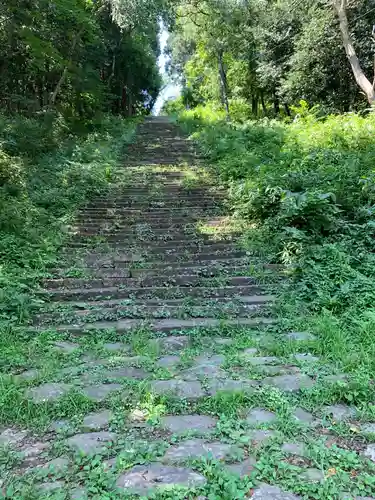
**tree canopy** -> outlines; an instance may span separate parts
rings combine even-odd
[[[261,104],[264,113],[278,113],[283,109],[288,115],[290,106],[304,99],[311,105],[319,104],[328,111],[346,111],[368,106],[364,97],[371,101],[365,87],[359,85],[345,42],[345,37],[340,20],[340,8],[346,13],[348,24],[348,35],[356,53],[357,62],[368,81],[367,89],[372,85],[374,70],[374,40],[372,32],[375,21],[375,7],[372,0],[315,0],[308,2],[292,0],[180,0],[176,10],[176,20],[169,44],[171,58],[170,71],[181,81],[185,88],[184,94],[194,103],[210,100],[221,102],[226,107],[225,99],[246,101],[253,114],[257,114]]]

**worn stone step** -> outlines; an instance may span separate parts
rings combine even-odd
[[[71,224],[72,228],[76,228],[82,232],[91,232],[112,229],[121,231],[130,230],[140,230],[142,226],[152,228],[153,231],[162,232],[170,230],[180,230],[186,228],[197,228],[197,221],[202,219],[199,217],[193,217],[188,220],[184,217],[156,218],[152,217],[144,220],[134,219],[127,221],[126,219],[120,222],[110,222],[105,220],[101,223],[89,221],[75,225]],[[225,227],[226,223],[217,219],[209,219],[201,221],[206,227],[219,228]]]
[[[162,208],[167,207],[172,207],[187,204],[191,205],[195,204],[198,206],[210,204],[221,203],[224,198],[219,196],[191,195],[176,195],[172,197],[171,194],[165,193],[164,197],[161,195],[156,198],[149,196],[140,195],[117,200],[118,201],[99,201],[91,202],[82,208],[85,210],[93,209],[100,210],[109,210],[136,205],[141,207],[146,206],[153,206]]]
[[[177,253],[182,254],[187,251],[196,252],[200,250],[203,251],[230,253],[231,251],[235,252],[237,248],[229,239],[225,242],[216,243],[209,240],[204,240],[202,237],[199,241],[183,240],[177,240],[168,242],[160,241],[145,242],[141,240],[137,241],[137,247],[147,255],[154,255],[158,254],[163,256],[175,254]],[[81,238],[76,241],[69,241],[68,246],[75,248],[85,248],[94,246],[98,244],[94,239],[87,239],[87,241]],[[116,242],[108,242],[108,245],[113,248],[124,248],[129,245],[124,244],[130,240],[124,239],[124,241]],[[103,242],[105,242],[105,238],[103,238]]]
[[[47,297],[52,301],[66,301],[115,299],[128,298],[141,299],[164,298],[168,299],[192,297],[204,297],[208,298],[231,297],[257,295],[265,294],[264,288],[252,284],[247,286],[223,286],[219,288],[211,287],[145,287],[141,288],[137,287],[124,289],[116,287],[61,289],[42,290],[38,293]]]
[[[216,318],[239,318],[254,317],[254,314],[265,316],[265,314],[260,311],[273,302],[270,301],[260,300],[260,295],[257,302],[251,303],[237,301],[212,301],[208,304],[202,304],[193,306],[189,304],[185,305],[181,300],[179,305],[169,305],[166,303],[156,304],[152,304],[141,302],[137,304],[125,305],[118,304],[111,307],[98,306],[95,301],[95,308],[78,310],[67,313],[66,311],[61,312],[40,314],[36,317],[36,324],[49,324],[58,323],[62,317],[64,322],[75,325],[81,323],[85,323],[97,321],[112,321],[124,318],[155,319],[158,318],[177,318],[181,319],[194,318],[204,318],[214,314]]]
[[[132,278],[126,278],[122,277],[116,278],[100,278],[96,279],[90,278],[72,278],[50,279],[44,280],[44,286],[46,290],[85,288],[109,288],[118,286],[122,286],[131,288],[140,287],[168,287],[172,286],[189,287],[207,286],[209,284],[212,286],[245,286],[255,284],[256,280],[253,278],[245,276],[238,276],[234,277],[226,276],[218,278],[209,278],[193,275],[182,275],[180,276],[160,276]]]
[[[174,331],[194,329],[200,327],[216,327],[226,325],[236,327],[252,327],[271,324],[275,321],[269,318],[258,317],[256,318],[243,318],[223,320],[222,319],[212,318],[174,319],[168,319],[143,322],[136,319],[124,319],[116,321],[102,321],[85,324],[75,325],[68,324],[66,325],[58,325],[54,327],[57,331],[63,331],[79,335],[88,333],[93,330],[109,330],[114,329],[119,335],[146,325],[152,330],[156,332],[162,332],[166,333]]]

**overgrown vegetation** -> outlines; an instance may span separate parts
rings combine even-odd
[[[292,123],[268,120],[247,122],[241,125],[226,122],[223,111],[210,113],[209,108],[199,108],[181,113],[180,120],[200,143],[212,168],[228,186],[232,209],[237,217],[247,220],[251,227],[244,236],[244,242],[253,253],[261,254],[267,262],[282,263],[287,269],[291,279],[284,286],[279,302],[280,316],[288,325],[316,330],[322,339],[322,348],[335,359],[352,370],[365,373],[367,377],[373,377],[375,371],[372,332],[374,324],[373,306],[375,281],[374,266],[374,174],[373,170],[375,121],[373,113],[365,117],[359,115],[321,116],[317,107],[309,111],[305,102],[293,110],[296,117]]]
[[[64,228],[69,222],[80,204],[92,197],[106,191],[116,178],[116,162],[126,143],[131,139],[135,122],[103,116],[101,126],[98,130],[80,137],[71,135],[63,119],[58,120],[47,116],[44,121],[19,117],[10,118],[2,117],[1,124],[0,174],[1,178],[0,197],[0,250],[1,258],[0,281],[0,318],[5,326],[11,323],[22,324],[27,320],[38,302],[31,291],[46,271],[57,259],[57,250],[69,235]]]

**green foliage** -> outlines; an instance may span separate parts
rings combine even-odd
[[[290,124],[266,120],[258,122],[249,121],[243,125],[231,124],[221,120],[207,109],[202,113],[200,108],[182,113],[180,121],[201,141],[203,149],[216,173],[229,187],[233,209],[239,217],[246,219],[258,228],[248,233],[248,244],[254,247],[256,242],[263,252],[266,247],[273,260],[288,265],[292,271],[292,288],[288,289],[288,295],[312,311],[330,310],[337,314],[346,314],[349,319],[354,314],[363,314],[374,302],[374,220],[373,159],[375,155],[375,115],[364,117],[353,114],[321,118],[319,108],[309,110],[303,101],[294,111],[298,117]]]
[[[0,321],[23,323],[28,319],[34,307],[39,304],[32,292],[44,269],[57,260],[56,250],[68,235],[62,229],[79,205],[88,199],[105,191],[115,179],[114,174],[118,155],[122,147],[130,138],[134,128],[133,123],[103,116],[101,127],[87,135],[75,136],[67,133],[67,126],[59,115],[48,128],[46,122],[21,117],[9,118],[2,116],[0,134],[0,201]],[[25,145],[27,139],[29,147]]]

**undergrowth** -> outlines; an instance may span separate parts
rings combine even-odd
[[[179,120],[200,144],[201,148],[213,170],[228,187],[232,210],[239,218],[247,220],[252,228],[244,235],[244,241],[250,252],[261,255],[269,262],[282,263],[289,272],[290,280],[280,289],[279,314],[283,323],[289,327],[309,329],[319,335],[324,353],[352,370],[362,370],[371,378],[375,372],[375,350],[372,334],[375,324],[374,304],[375,292],[375,190],[374,186],[375,130],[375,115],[362,116],[350,113],[338,116],[321,116],[318,107],[310,110],[304,102],[294,110],[294,121],[284,122],[267,119],[242,123],[226,122],[222,114],[202,107],[180,113]]]
[[[13,325],[25,323],[39,304],[33,292],[45,269],[56,261],[58,249],[67,237],[65,228],[78,206],[92,197],[106,191],[114,179],[114,171],[118,157],[125,143],[129,141],[135,128],[135,122],[104,116],[98,125],[85,132],[73,133],[63,118],[55,115],[48,115],[35,119],[0,116],[0,329]]]

